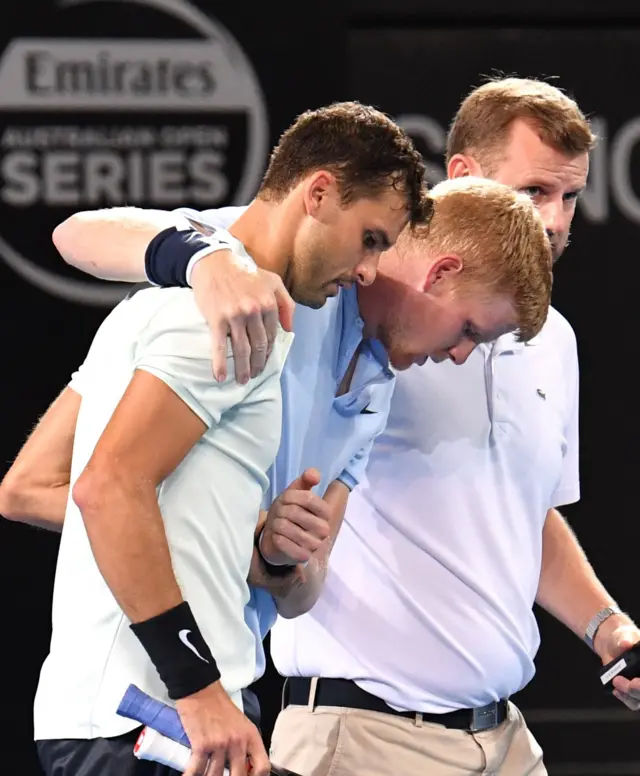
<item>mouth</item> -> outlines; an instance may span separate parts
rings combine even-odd
[[[390,358],[390,363],[394,371],[405,371],[413,366],[422,366],[429,360],[429,356],[413,356],[408,354],[404,354],[400,356],[396,354],[392,354]]]
[[[337,295],[341,289],[350,289],[354,283],[350,280],[346,279],[335,279],[328,282],[324,285],[325,295],[329,297],[333,297]]]

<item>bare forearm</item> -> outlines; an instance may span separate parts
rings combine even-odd
[[[322,551],[320,550],[310,558],[306,566],[300,572],[296,569],[291,580],[288,585],[281,584],[280,589],[272,586],[271,592],[275,599],[278,612],[282,617],[289,619],[294,618],[309,611],[317,601],[322,591],[326,575],[329,554],[329,550],[325,550],[322,558],[315,556]]]
[[[80,394],[68,387],[63,390],[40,420],[23,446],[14,462],[0,484],[0,513],[8,519],[56,531],[62,531],[68,496],[75,429],[81,401]]]
[[[547,515],[543,532],[542,564],[540,581],[536,599],[537,603],[582,638],[592,617],[602,609],[613,604],[614,600],[600,582],[573,532],[561,514],[552,508]]]
[[[254,549],[252,557],[248,582],[254,587],[266,590],[274,598],[279,613],[286,618],[293,618],[308,611],[313,605],[319,596],[324,582],[325,574],[314,556],[310,559],[306,567],[301,564],[291,568],[290,572],[282,576],[273,576],[269,573],[265,564],[258,551]]]
[[[116,477],[107,482],[96,475],[84,473],[74,487],[73,497],[81,511],[97,565],[107,584],[126,616],[134,623],[149,619],[178,605],[183,599],[173,569],[162,517],[158,506],[155,488],[151,486],[138,487]]]
[[[286,618],[293,618],[310,610],[318,599],[321,593],[327,573],[329,558],[334,543],[341,526],[346,508],[349,490],[344,484],[335,480],[328,488],[323,498],[331,505],[333,513],[330,536],[324,541],[319,549],[312,555],[302,573],[298,573],[288,588],[280,592],[272,591],[274,596],[279,614]]]
[[[36,485],[23,488],[18,485],[13,492],[10,485],[6,490],[0,488],[0,514],[10,520],[61,533],[63,527],[70,484],[66,483],[58,486],[47,486],[40,487]]]
[[[114,208],[76,213],[58,226],[53,233],[53,242],[65,261],[75,267],[98,278],[128,282],[141,282],[146,280],[145,269],[145,252],[151,240],[163,230],[179,223],[180,217],[165,211],[134,208]]]

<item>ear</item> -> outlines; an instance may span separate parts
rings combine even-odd
[[[322,208],[335,199],[337,195],[337,182],[333,174],[325,170],[320,170],[309,176],[304,182],[303,194],[305,209],[308,215],[316,217]]]
[[[458,277],[463,268],[463,263],[461,258],[456,255],[442,255],[435,260],[430,267],[424,284],[423,291],[441,293],[449,288],[454,279]]]
[[[447,168],[447,174],[449,179],[471,176],[478,177],[484,177],[480,164],[471,156],[463,154],[456,154],[450,158]]]

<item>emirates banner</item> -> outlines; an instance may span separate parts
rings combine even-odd
[[[0,325],[2,336],[0,471],[1,478],[34,424],[82,361],[98,325],[127,288],[89,278],[63,264],[50,239],[55,226],[76,211],[106,207],[129,206],[169,209],[184,205],[202,208],[248,203],[257,190],[272,144],[300,112],[343,98],[346,45],[344,10],[333,0],[322,3],[311,12],[303,5],[213,3],[206,0],[22,0],[4,3],[0,9]],[[0,709],[5,740],[12,741],[2,765],[7,772],[19,764],[22,775],[40,774],[31,740],[32,699],[41,665],[49,647],[51,595],[57,543],[53,535],[0,520],[0,569],[4,592],[3,607],[10,631],[21,635],[5,644],[7,702]],[[330,44],[331,58],[308,56]]]

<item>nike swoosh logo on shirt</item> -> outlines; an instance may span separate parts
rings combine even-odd
[[[186,629],[182,629],[178,634],[179,638],[184,645],[188,648],[200,659],[206,663],[210,662],[204,658],[198,651],[196,647],[190,642],[188,637],[192,630]]]
[[[367,404],[367,406],[361,410],[360,414],[376,414],[376,412],[372,410],[369,409],[370,404]]]

